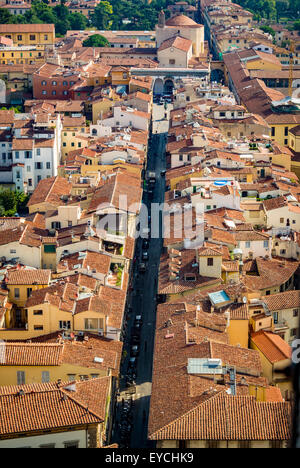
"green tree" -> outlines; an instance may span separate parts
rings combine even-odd
[[[279,22],[281,17],[286,17],[287,14],[289,9],[289,4],[288,0],[277,0],[276,3],[277,21],[278,24]]]
[[[112,6],[109,2],[105,0],[100,2],[95,9],[94,13],[92,16],[91,21],[92,19],[92,24],[100,30],[104,30],[109,28],[110,20],[112,20],[113,11],[113,7]]]
[[[297,20],[294,24],[294,30],[299,31],[300,31],[300,20]]]
[[[260,29],[264,32],[270,34],[271,34],[274,38],[276,33],[274,29],[269,26],[265,25],[263,26],[261,26]]]
[[[107,39],[103,36],[98,34],[94,34],[84,41],[83,42],[83,46],[86,47],[110,47],[110,44]]]
[[[68,18],[70,23],[71,29],[78,30],[85,30],[88,24],[88,20],[87,19],[83,14],[76,12],[75,13],[71,13]]]
[[[71,29],[70,23],[67,19],[61,20],[63,19],[58,19],[55,24],[55,26],[56,34],[59,36],[64,36],[67,32],[67,31]]]
[[[8,10],[1,8],[0,9],[0,24],[11,24],[13,17]]]
[[[18,211],[18,214],[27,212],[26,206],[30,197],[23,192],[19,191],[13,191],[9,189],[2,189],[0,192],[0,210],[1,216],[14,216]]]
[[[0,203],[1,211],[3,216],[13,216],[17,211],[17,203],[16,192],[14,192],[9,189],[5,189],[0,192]]]

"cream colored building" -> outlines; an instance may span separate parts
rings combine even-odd
[[[159,19],[156,29],[156,41],[158,49],[165,41],[175,37],[175,36],[179,36],[183,38],[192,42],[192,52],[193,56],[198,57],[204,53],[204,26],[196,23],[196,22],[184,15],[178,15],[173,17],[166,21],[165,18],[164,12],[160,12]]]

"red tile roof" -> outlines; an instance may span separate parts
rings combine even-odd
[[[58,385],[54,383],[4,387],[0,387],[0,404],[1,408],[0,419],[0,437],[14,434],[33,433],[37,432],[67,428],[71,426],[83,426],[102,423],[105,418],[106,406],[110,385],[110,381],[109,376],[89,381],[77,383],[71,387],[69,383]]]
[[[210,398],[182,416],[149,435],[151,440],[227,440],[235,441],[244,440],[248,441],[261,440],[259,441],[280,440],[285,441],[290,439],[291,435],[291,408],[289,403],[275,402],[276,403],[264,402],[257,402],[254,397],[244,396],[230,396],[222,392],[211,398]]]
[[[9,271],[7,275],[7,285],[32,285],[36,284],[41,285],[49,285],[51,278],[51,270],[44,270],[24,269],[19,270]]]
[[[268,296],[263,296],[262,299],[267,306],[270,311],[280,311],[288,309],[300,308],[300,290],[294,290],[292,291],[288,291]]]
[[[251,340],[254,344],[267,359],[273,364],[282,361],[291,359],[292,349],[279,335],[262,330],[258,332],[251,335]]]

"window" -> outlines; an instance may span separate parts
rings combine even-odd
[[[42,93],[42,95],[47,95],[47,91],[45,90],[43,90]]]
[[[280,223],[283,224],[284,224],[284,218],[280,218]]]
[[[56,252],[56,248],[55,244],[52,244],[48,245],[44,245],[44,252],[47,253],[54,253]],[[51,228],[54,229],[56,228]]]
[[[32,292],[32,288],[27,288],[27,298],[29,298],[30,297]]]
[[[67,80],[66,82],[65,80],[63,83],[63,86],[67,86],[68,84]]]
[[[62,330],[70,330],[71,328],[71,322],[69,321],[59,321],[59,329]]]
[[[285,139],[284,141],[284,145],[287,146],[288,144],[288,139]]]
[[[251,246],[251,242],[250,241],[246,241],[246,248],[250,248]]]
[[[25,151],[25,159],[32,159],[32,152],[30,151]]]
[[[14,291],[14,296],[16,299],[20,298],[20,289],[19,288],[15,288]]]
[[[35,163],[35,167],[38,171],[39,170],[43,169],[43,163],[39,162]]]
[[[34,35],[30,35],[30,41],[35,41],[36,40],[36,36]]]
[[[18,41],[22,41],[22,35],[18,35],[17,38]]]
[[[279,316],[278,312],[274,312],[273,316],[274,318],[274,324],[278,324]]]
[[[170,59],[169,62],[170,65],[175,65],[176,62],[175,59]]]
[[[68,91],[64,90],[66,91],[63,91],[63,95],[66,95],[64,96],[68,95]]]
[[[91,374],[91,378],[93,379],[97,379],[99,376],[99,374]]]
[[[285,127],[284,131],[284,135],[287,136],[288,136],[289,131],[289,127]]]
[[[214,259],[212,258],[208,258],[207,261],[207,266],[213,266],[214,264]]]
[[[64,448],[69,449],[78,449],[79,447],[79,441],[67,441],[69,442],[64,442]]]
[[[68,378],[71,383],[73,381],[76,380],[76,375],[74,374],[68,374]]]
[[[42,316],[43,314],[43,310],[34,310],[33,313],[34,316]]]
[[[40,156],[41,155],[41,151],[38,147],[37,152],[37,156]]]
[[[269,241],[267,240],[265,241],[264,242],[264,248],[268,249],[269,247]]]
[[[41,85],[42,83],[42,86],[47,86],[47,82],[46,81],[42,81]]]
[[[49,383],[50,381],[50,376],[49,371],[42,371],[42,383]]]
[[[43,331],[43,325],[34,325],[34,330],[37,331]]]
[[[218,448],[218,444],[219,444],[217,440],[209,440],[211,441],[207,441],[207,448],[210,449],[216,449]]]
[[[290,330],[290,335],[291,337],[295,337],[297,334],[297,330],[298,329],[294,328]]]
[[[49,169],[47,170],[51,169],[51,164],[52,163],[48,162],[46,164],[46,169]]]
[[[250,441],[240,441],[239,444],[239,448],[244,449],[249,449],[250,447]]]
[[[28,179],[28,186],[32,187],[32,179]]]
[[[266,295],[270,295],[271,291],[269,289],[267,292],[266,290]]]
[[[274,137],[275,137],[275,131],[276,133],[275,127],[272,127],[271,132],[271,136]]]
[[[52,92],[52,95],[56,95],[56,91],[54,89]]]
[[[282,445],[282,442],[280,441],[271,441],[270,444],[272,449],[281,449]]]
[[[10,252],[10,254],[16,254],[16,250],[15,249],[11,249]]]
[[[23,371],[17,371],[17,385],[24,385],[25,383],[25,372]]]
[[[100,319],[85,319],[85,330],[103,330],[104,328],[104,321],[101,317]]]
[[[52,86],[56,86],[57,84],[57,82],[56,81],[52,81]]]

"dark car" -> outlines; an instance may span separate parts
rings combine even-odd
[[[131,337],[131,341],[132,345],[136,345],[134,344],[139,345],[140,343],[141,339],[139,334],[133,334]]]
[[[143,239],[143,241],[142,246],[143,250],[148,250],[149,248],[149,240],[147,239]]]
[[[140,351],[139,345],[136,344],[131,347],[130,356],[133,357],[137,357],[139,355]]]
[[[142,259],[144,262],[149,260],[149,255],[147,251],[143,251],[142,254]]]
[[[139,266],[139,272],[141,273],[145,273],[146,271],[146,265],[145,263],[141,263]]]
[[[129,363],[129,367],[127,368],[131,369],[135,369],[137,365],[137,358],[135,357],[130,357]]]

